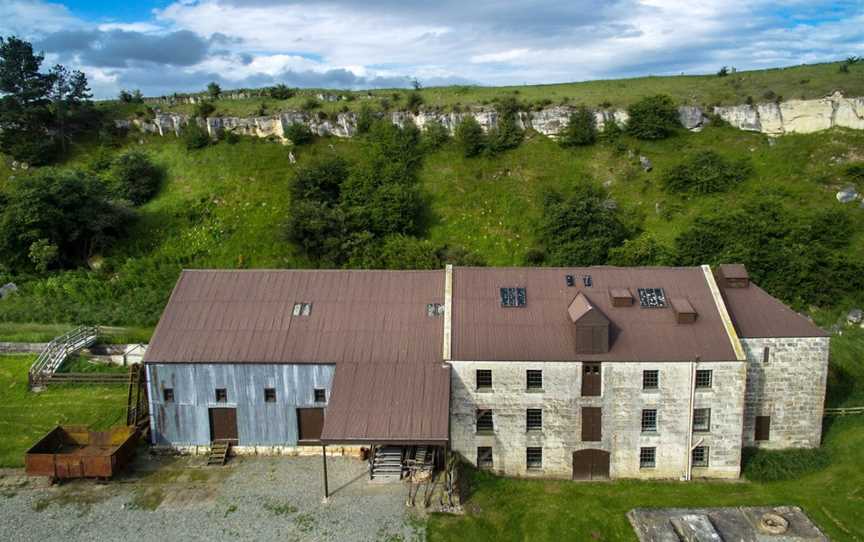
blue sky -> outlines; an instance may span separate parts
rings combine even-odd
[[[853,55],[864,56],[864,0],[829,2],[800,0],[731,2],[727,0],[471,0],[439,0],[435,2],[407,0],[159,0],[144,1],[94,0],[0,0],[0,35],[17,35],[32,41],[50,63],[59,62],[85,71],[98,98],[114,97],[122,89],[141,89],[147,96],[199,90],[213,79],[226,88],[263,86],[281,82],[291,86],[349,88],[408,86],[415,77],[427,86],[452,83],[499,84],[548,83],[645,75],[712,73],[724,65],[747,69],[829,61]]]

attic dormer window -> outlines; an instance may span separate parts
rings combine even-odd
[[[293,316],[309,316],[311,312],[312,303],[300,302],[294,304],[293,311]]]
[[[440,316],[444,314],[444,305],[439,303],[430,303],[426,305],[426,313],[428,317],[436,317]]]
[[[501,305],[503,307],[521,307],[525,306],[527,302],[526,289],[518,287],[500,287]]]

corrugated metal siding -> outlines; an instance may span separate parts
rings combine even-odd
[[[209,407],[237,407],[239,445],[276,445],[293,446],[297,444],[296,408],[317,406],[313,396],[315,387],[325,389],[329,401],[335,366],[331,364],[147,364],[150,387],[149,393],[152,402],[155,443],[160,444],[183,445],[205,445],[211,443],[208,412]],[[227,388],[228,403],[215,403],[215,388]],[[276,388],[277,397],[276,403],[265,403],[264,388]],[[164,387],[174,388],[174,403],[166,404],[162,401]]]

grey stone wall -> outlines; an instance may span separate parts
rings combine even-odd
[[[569,478],[572,474],[572,452],[584,449],[600,449],[610,452],[610,476],[614,478],[681,478],[687,467],[691,364],[676,362],[647,363],[631,362],[611,362],[602,364],[602,392],[600,397],[581,397],[582,364],[576,362],[452,362],[451,393],[451,446],[472,464],[476,462],[476,447],[492,446],[494,470],[507,475]],[[711,432],[694,434],[694,444],[701,438],[710,451],[709,467],[693,469],[693,476],[733,478],[739,476],[742,423],[746,370],[744,362],[698,363],[698,368],[712,368],[714,386],[708,390],[696,390],[694,408],[711,407]],[[581,408],[591,406],[602,408],[602,440],[598,442],[581,442]],[[494,434],[476,434],[476,409],[492,409],[495,428]],[[641,410],[655,407],[658,411],[658,432],[647,436],[641,432]],[[526,467],[526,449],[529,445],[543,447],[543,471],[529,471]],[[526,432],[526,412],[527,408],[543,408],[543,431]],[[657,449],[657,466],[652,469],[639,469],[639,448],[654,445]],[[543,392],[526,390],[527,369],[541,369],[543,373]],[[492,369],[493,390],[477,391],[476,382],[476,369]],[[659,370],[659,390],[642,390],[642,370]]]
[[[744,419],[744,445],[774,449],[785,448],[816,447],[820,445],[829,356],[830,337],[812,337],[808,338],[742,338],[741,341],[747,355],[748,377]],[[755,416],[770,416],[770,438],[766,441],[755,441]],[[763,363],[764,347],[769,347],[768,364]]]

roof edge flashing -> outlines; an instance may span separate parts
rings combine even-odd
[[[743,347],[733,323],[711,269],[710,265],[702,265],[701,268],[706,281],[727,334],[737,361],[746,361],[746,356]]]

